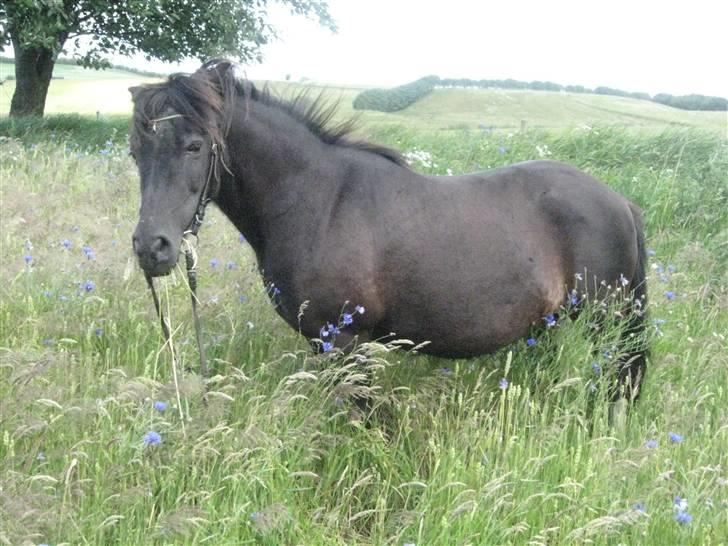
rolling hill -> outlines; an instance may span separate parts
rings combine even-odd
[[[662,129],[675,126],[700,128],[728,135],[728,113],[685,111],[647,101],[613,96],[525,90],[477,89],[454,88],[438,89],[404,110],[392,113],[370,112],[354,112],[351,102],[361,89],[356,87],[328,87],[312,85],[307,87],[313,95],[321,91],[340,103],[339,117],[359,116],[364,126],[404,125],[419,130],[455,130],[474,129],[515,130],[521,127],[522,121],[530,128],[557,129],[587,125],[615,125],[643,129]],[[96,71],[68,65],[58,65],[50,89],[46,110],[48,114],[75,112],[86,114],[124,114],[130,112],[131,105],[127,87],[157,80],[120,69]],[[7,113],[15,83],[8,79],[0,88],[0,112]],[[277,82],[270,85],[284,97],[299,92],[305,87],[299,84]],[[0,63],[0,80],[12,74],[13,68],[11,61],[3,59]]]

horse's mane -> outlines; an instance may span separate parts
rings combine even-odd
[[[164,116],[168,108],[182,115],[201,131],[209,133],[215,143],[224,144],[224,138],[231,125],[234,100],[239,97],[258,102],[281,110],[305,126],[324,143],[357,149],[377,154],[401,166],[407,165],[401,154],[396,150],[352,137],[356,124],[356,118],[337,123],[333,121],[338,106],[337,102],[330,102],[325,99],[323,92],[311,99],[310,91],[304,90],[288,100],[277,96],[266,86],[259,90],[250,80],[236,78],[235,63],[222,59],[214,59],[205,63],[193,74],[179,73],[170,75],[164,82],[135,87],[131,89],[135,105],[132,138],[136,138],[133,133],[145,133],[152,130],[153,120]]]

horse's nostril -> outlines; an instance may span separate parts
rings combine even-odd
[[[151,254],[152,260],[158,264],[169,260],[170,254],[171,245],[170,240],[163,236],[160,236],[155,239],[150,247]]]

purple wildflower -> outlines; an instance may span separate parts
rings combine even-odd
[[[681,443],[684,439],[683,435],[673,432],[669,432],[668,435],[669,439],[671,443]]]
[[[162,401],[155,401],[153,406],[156,411],[163,412],[167,410],[168,405],[166,402]]]
[[[636,512],[646,513],[646,507],[644,503],[638,502],[633,506],[633,510],[638,511]]]
[[[537,343],[536,339],[532,337],[526,340],[526,343],[528,347],[532,347],[536,345]]]
[[[220,263],[220,261],[216,258],[212,258],[210,261],[210,266],[214,269],[218,267]]]
[[[593,371],[595,375],[599,376],[601,373],[601,367],[598,362],[593,362],[591,366]]]
[[[69,239],[65,239],[61,241],[61,245],[66,249],[70,249],[72,247],[72,243]]]
[[[98,337],[102,337],[104,332],[103,329],[104,328],[98,327],[95,330],[95,335]]]
[[[95,283],[91,280],[86,280],[84,284],[83,283],[83,287],[86,292],[90,292],[94,290],[95,288]]]
[[[440,369],[440,373],[447,376],[452,375],[452,370],[448,367],[444,367]]]
[[[365,312],[365,307],[361,305],[357,305],[355,308],[355,311],[360,314],[364,314]]]
[[[352,314],[347,313],[343,313],[342,317],[342,321],[344,325],[348,325],[352,324],[353,320]]]
[[[81,248],[84,254],[88,260],[95,260],[95,255],[92,249],[89,245],[85,245]]]
[[[323,341],[322,348],[323,352],[328,352],[332,350],[333,348],[333,343],[326,341],[324,343]]]
[[[145,434],[143,438],[143,442],[145,446],[157,445],[162,443],[162,439],[159,433],[154,431],[150,431]]]
[[[231,270],[233,270],[237,268],[237,264],[233,261],[228,261],[226,265],[226,269]]]
[[[25,255],[24,258],[25,263],[29,265],[33,261],[33,257],[30,255]]]
[[[508,380],[506,378],[502,378],[499,382],[499,388],[503,390],[505,390],[508,388],[509,384]]]
[[[547,314],[543,319],[546,323],[547,328],[548,327],[552,327],[556,325],[557,323],[556,319],[554,315],[555,314]]]
[[[654,439],[647,439],[645,443],[645,447],[648,449],[656,449],[658,446],[658,441]]]
[[[692,522],[692,517],[689,513],[685,511],[679,510],[675,515],[675,519],[678,523],[682,525],[686,525]]]

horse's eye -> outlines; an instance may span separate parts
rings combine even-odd
[[[197,141],[187,144],[186,151],[191,152],[198,152],[201,150],[202,144],[201,142]]]

